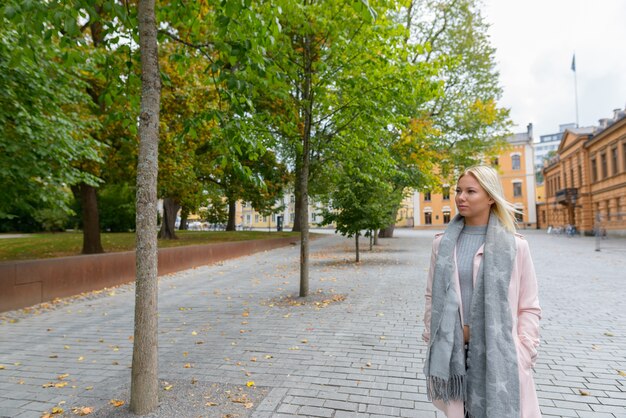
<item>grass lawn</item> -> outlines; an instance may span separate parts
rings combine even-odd
[[[0,238],[0,261],[19,260],[60,257],[65,256],[80,255],[82,247],[82,232],[64,232],[56,233],[23,234],[26,236],[14,238]],[[158,240],[159,248],[204,244],[223,242],[299,236],[298,232],[231,231],[177,231],[178,240]],[[135,239],[135,233],[102,233],[101,238],[105,252],[134,251]]]

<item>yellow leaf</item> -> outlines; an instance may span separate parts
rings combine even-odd
[[[62,388],[66,386],[67,386],[68,383],[66,382],[60,382],[55,384],[54,383],[54,387],[58,388]]]
[[[265,359],[270,359],[274,357],[271,355],[265,355]]]
[[[68,375],[70,374],[64,373],[66,374],[62,374],[58,376],[57,377],[58,380],[62,380],[70,376]]]
[[[588,396],[591,394],[587,391],[579,389],[579,391],[580,395],[584,396]]]
[[[257,358],[256,357],[252,357],[250,361],[252,362],[256,362],[257,360]]]
[[[188,352],[184,352],[182,353],[185,358],[188,354]]]
[[[249,317],[249,313],[250,312],[246,311],[242,313],[242,316],[245,317]]]
[[[5,366],[4,365],[0,365],[0,370],[4,370],[5,368]]]
[[[254,404],[252,402],[248,402],[244,404],[244,406],[247,410],[248,409],[252,408]]]
[[[66,345],[65,344],[64,349],[68,350],[69,348],[70,350],[70,346]]]
[[[64,412],[63,408],[59,407],[53,407],[52,410],[52,414],[63,414]]]
[[[164,390],[168,391],[172,389],[173,387],[173,385],[167,385],[169,386],[165,386],[164,389]]]
[[[82,357],[81,355],[78,359],[79,362],[83,361],[84,359],[83,355]]]
[[[125,400],[111,399],[110,402],[114,407],[119,407],[125,404]]]
[[[192,365],[190,363],[186,363],[184,366],[184,368],[192,368]]]
[[[93,408],[91,407],[74,407],[76,408],[72,408],[72,412],[76,415],[83,416],[91,414],[93,412]]]
[[[255,382],[253,381],[248,381],[246,384],[247,387],[250,387],[255,386]]]
[[[613,337],[614,335],[613,333],[609,332],[605,332],[604,335],[609,337]]]
[[[93,390],[93,386],[89,386],[84,389],[86,390]]]
[[[301,340],[301,343],[305,343],[304,344],[308,343],[308,340],[306,339]]]
[[[626,378],[626,373],[625,371],[617,370],[617,371],[620,376],[625,376]]]
[[[214,402],[208,402],[204,405],[209,406],[217,406],[218,404]]]
[[[194,335],[194,336],[198,334],[196,333],[198,332],[194,331],[190,334],[193,335]]]
[[[290,347],[289,350],[299,350],[299,347],[297,346],[293,346],[295,347]]]

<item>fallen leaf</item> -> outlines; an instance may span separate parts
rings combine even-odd
[[[247,387],[250,387],[255,386],[255,382],[253,381],[248,381],[246,384]]]
[[[58,380],[62,380],[70,376],[69,375],[68,373],[64,373],[66,374],[62,374],[58,376],[57,377]]]
[[[190,363],[186,363],[184,366],[184,368],[192,368],[192,365]]]
[[[218,404],[214,402],[208,402],[204,405],[209,406],[217,406]]]
[[[252,362],[256,362],[257,360],[257,358],[255,357],[253,357],[249,360]]]
[[[196,331],[192,331],[191,335],[196,336],[197,334],[197,332]]]
[[[0,370],[4,370],[5,368],[5,366],[4,365],[0,365]]]
[[[249,317],[249,313],[248,311],[244,311],[242,314],[243,317]]]
[[[366,365],[367,367],[371,367],[372,363],[371,365],[371,362],[367,362]]]
[[[189,356],[188,355],[188,352],[184,352],[181,354],[185,357]]]
[[[66,345],[65,344],[64,349],[68,350],[69,348],[70,350],[70,346]]]
[[[625,376],[626,378],[626,373],[625,371],[617,370],[617,371],[620,376]]]
[[[244,406],[247,410],[248,409],[252,408],[254,404],[252,402],[248,402],[244,404]]]
[[[54,387],[58,388],[62,388],[66,386],[67,386],[68,382],[61,382],[54,384]]]
[[[294,347],[290,347],[289,350],[299,350],[299,347],[297,346],[292,346]]]
[[[111,399],[110,402],[114,407],[119,407],[125,404],[125,400]]]
[[[165,386],[164,389],[164,390],[168,391],[172,389],[173,387],[173,385],[167,385],[169,386]]]
[[[195,384],[197,383],[197,379],[194,377],[192,377],[191,382],[191,384]]]
[[[605,332],[604,335],[609,337],[613,337],[614,335],[613,333],[609,332]]]
[[[301,343],[305,343],[304,344],[308,343],[308,340],[306,339],[301,340]]]
[[[265,359],[270,359],[274,357],[271,355],[265,355]]]
[[[52,409],[52,413],[53,415],[58,414],[63,414],[64,412],[63,408],[59,407],[53,407]]]
[[[86,390],[93,390],[93,386],[89,386],[84,389]]]
[[[53,355],[55,354],[51,355],[50,354],[49,358],[58,358],[58,355]]]
[[[73,409],[72,407],[72,412],[76,415],[83,416],[91,414],[93,412],[93,408],[91,407],[74,407]]]
[[[587,391],[579,389],[579,391],[580,395],[584,396],[588,396],[591,394]]]
[[[83,358],[82,356],[78,358],[79,363],[80,362],[84,360],[84,356]]]

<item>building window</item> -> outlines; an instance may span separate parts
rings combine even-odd
[[[521,208],[517,208],[517,210],[515,213],[515,218],[518,223],[523,223],[523,211]]]
[[[578,167],[579,186],[580,187],[584,186],[583,185],[582,168],[580,164]]]
[[[514,182],[513,185],[513,193],[514,197],[521,197],[522,195],[522,183],[520,182]]]
[[[295,212],[291,212],[290,215],[290,223],[292,223],[293,224],[295,220]]]
[[[609,176],[608,175],[607,158],[606,153],[601,153],[601,167],[602,179],[604,179]]]
[[[617,146],[616,146],[611,149],[612,163],[612,174],[615,175],[618,173],[618,151]]]
[[[432,223],[432,213],[428,212],[427,212],[424,214],[425,218],[425,224],[427,225],[431,225]]]
[[[276,216],[277,216],[276,214],[272,214],[272,222],[274,222],[275,224],[276,220]]]
[[[597,181],[597,163],[595,158],[591,159],[591,169],[592,181],[595,182]]]
[[[443,192],[443,200],[450,200],[450,190],[448,189],[444,189]]]
[[[431,192],[425,192],[424,195],[424,201],[431,201]]]
[[[450,221],[450,212],[443,212],[443,220],[444,224],[448,224]]]
[[[520,170],[521,168],[521,159],[520,155],[517,154],[512,156],[512,169],[515,170]]]
[[[259,221],[259,216],[257,213],[255,216],[255,223],[258,223]]]

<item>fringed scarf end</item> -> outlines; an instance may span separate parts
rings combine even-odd
[[[429,376],[426,381],[427,389],[427,394],[429,401],[440,400],[447,404],[453,400],[464,401],[466,392],[466,380],[464,375],[453,375],[447,380],[434,376]]]

